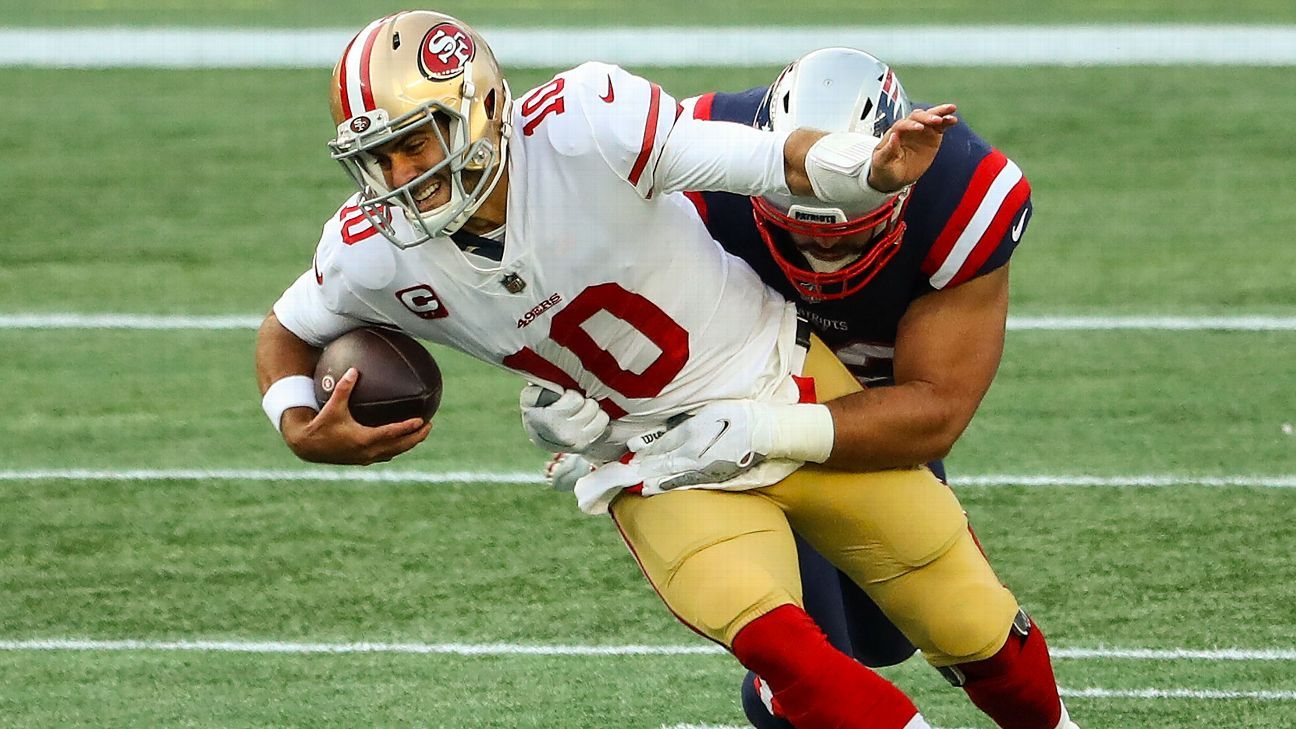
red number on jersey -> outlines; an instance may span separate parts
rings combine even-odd
[[[524,136],[532,136],[536,127],[550,114],[561,114],[565,111],[564,100],[561,95],[565,84],[565,79],[558,77],[538,89],[530,96],[523,100],[521,111],[523,116],[530,117],[539,111],[539,115],[526,121],[523,127]]]
[[[550,330],[550,339],[576,355],[582,367],[616,392],[628,398],[650,398],[659,395],[684,367],[689,357],[688,333],[666,313],[642,295],[628,291],[616,283],[605,283],[587,288],[554,316]],[[632,327],[660,349],[660,354],[640,374],[623,369],[611,354],[601,346],[582,328],[583,324],[601,312],[606,312]],[[567,388],[583,391],[572,376],[530,349],[526,347],[503,360],[504,366],[524,371]],[[627,412],[609,399],[602,399],[599,405],[613,417],[623,417]]]
[[[369,238],[380,232],[372,224],[358,205],[348,205],[338,212],[341,223],[341,236],[344,244],[351,245]],[[382,208],[389,221],[390,219],[390,208]]]

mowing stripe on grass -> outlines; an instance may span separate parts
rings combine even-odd
[[[505,67],[567,67],[592,59],[632,66],[708,66],[781,65],[810,50],[835,44],[864,48],[899,66],[967,65],[1021,66],[1058,65],[1296,65],[1296,27],[1276,25],[1107,25],[1071,26],[951,26],[745,27],[491,28],[482,30]],[[0,28],[0,65],[63,68],[141,67],[192,68],[332,67],[356,29],[326,28],[301,30],[161,27],[157,28]]]
[[[124,470],[64,469],[0,470],[0,481],[168,481],[341,482],[407,484],[537,484],[546,482],[538,470],[506,472],[373,470],[340,467],[336,468],[290,469],[128,469]],[[1037,488],[1076,487],[1137,488],[1158,488],[1188,486],[1296,489],[1296,475],[1245,475],[1225,476],[1156,474],[1115,476],[990,474],[958,476],[951,481],[955,487],[1000,487],[1015,486]]]
[[[502,643],[391,643],[363,642],[343,643],[215,640],[184,640],[166,641],[133,639],[105,640],[69,638],[0,640],[0,651],[95,651],[110,652],[133,651],[217,652],[267,654],[401,654],[477,656],[643,656],[722,655],[726,652],[712,644],[680,645],[537,645]],[[1206,663],[1243,661],[1296,662],[1296,649],[1212,649],[1072,648],[1060,647],[1049,649],[1052,657],[1073,660],[1145,660],[1202,662]]]
[[[1205,331],[1296,331],[1296,317],[1268,316],[1215,316],[1183,317],[1130,315],[1126,316],[1010,316],[1007,328],[1014,331],[1105,331],[1128,330]],[[263,317],[256,315],[190,315],[43,313],[0,315],[0,329],[60,330],[65,329],[158,330],[254,330],[260,326]]]

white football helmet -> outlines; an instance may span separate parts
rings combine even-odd
[[[806,298],[816,300],[839,299],[851,295],[867,284],[898,251],[904,232],[903,212],[911,187],[896,192],[881,207],[861,209],[830,205],[815,198],[778,195],[752,198],[757,226],[778,265]],[[809,128],[830,132],[863,132],[879,138],[897,121],[908,116],[912,107],[898,79],[888,66],[870,54],[850,48],[828,48],[807,53],[785,68],[770,88],[758,112],[754,126],[781,132]],[[810,267],[787,256],[796,256],[786,235],[779,235],[771,227],[817,239],[871,233],[870,245],[854,257],[831,263],[803,254]]]
[[[334,159],[340,162],[365,196],[360,206],[367,219],[397,247],[407,248],[458,230],[487,198],[505,172],[512,99],[492,51],[477,32],[451,16],[429,11],[402,11],[371,22],[350,41],[333,71],[331,109],[338,135],[329,144]],[[445,154],[442,162],[407,183],[391,190],[372,151],[418,128],[430,128]],[[450,201],[432,210],[420,213],[412,192],[445,170],[451,181]],[[401,208],[414,230],[414,237],[399,237],[390,220],[390,206]]]

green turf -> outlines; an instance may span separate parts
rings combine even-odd
[[[0,212],[7,243],[0,249],[0,311],[264,312],[286,284],[307,266],[322,222],[349,193],[348,182],[324,152],[331,127],[324,108],[327,71],[70,72],[12,69],[0,76],[0,98],[16,99],[0,138],[7,151],[6,177],[23,201]],[[1296,114],[1296,78],[1287,69],[911,69],[904,76],[914,98],[957,101],[974,127],[1019,162],[1033,183],[1036,213],[1015,264],[1015,303],[1017,312],[1282,312],[1296,305],[1288,272],[1296,268],[1296,248],[1290,245],[1296,210],[1287,200],[1296,188],[1296,139],[1249,129],[1238,120],[1244,109],[1264,108],[1274,119]],[[735,89],[768,81],[774,69],[654,70],[651,75],[680,96],[715,88]],[[545,73],[516,73],[518,89],[540,82]]]
[[[570,496],[527,485],[373,485],[212,481],[147,483],[31,482],[5,484],[2,493],[7,515],[0,551],[3,639],[51,637],[136,638],[227,638],[336,641],[519,642],[606,644],[681,642],[690,636],[657,603],[607,519],[579,515]],[[1001,576],[1063,645],[1173,647],[1278,647],[1296,643],[1290,605],[1296,594],[1296,568],[1289,558],[1286,522],[1269,516],[1290,508],[1292,494],[1276,490],[1210,488],[1033,490],[1022,487],[959,487],[959,493]],[[1240,603],[1251,617],[1243,634],[1228,631]]]
[[[991,3],[957,0],[896,4],[873,0],[845,3],[835,0],[813,0],[792,4],[769,0],[748,0],[740,4],[723,2],[699,3],[682,0],[610,4],[587,0],[508,0],[487,4],[454,0],[423,6],[451,13],[474,25],[523,27],[613,25],[881,25],[945,23],[966,24],[1043,24],[1100,22],[1180,23],[1184,22],[1277,23],[1296,21],[1296,8],[1282,0],[1258,0],[1229,4],[1214,0],[1120,0],[1030,2],[1023,0]],[[232,0],[221,4],[191,0],[71,0],[40,4],[0,0],[5,25],[25,26],[132,25],[338,27],[359,27],[382,14],[410,8],[410,4],[387,0],[362,4],[328,0]]]
[[[659,606],[606,521],[577,515],[569,497],[522,484],[380,485],[222,481],[119,483],[0,480],[0,640],[49,637],[586,644],[697,642]],[[320,225],[349,189],[324,152],[326,71],[77,72],[6,69],[0,78],[9,123],[0,126],[1,176],[13,202],[0,212],[0,312],[254,313],[264,311],[308,261]],[[957,101],[975,127],[1021,164],[1031,178],[1038,214],[1012,267],[1016,313],[1292,313],[1294,142],[1272,122],[1296,112],[1296,83],[1288,69],[970,69],[900,69],[916,99]],[[0,651],[0,726],[444,726],[589,728],[738,723],[735,666],[723,656],[611,658],[263,655]],[[1291,488],[958,488],[998,571],[1061,646],[1292,648],[1296,643],[1296,567],[1290,558]],[[1010,334],[1000,377],[949,461],[952,476],[986,474],[1296,474],[1296,440],[1281,429],[1292,422],[1292,333],[1022,332]],[[0,331],[7,408],[0,422],[0,469],[300,468],[258,411],[251,364],[252,332]],[[430,441],[385,469],[535,470],[543,460],[517,428],[516,383],[502,373],[438,348],[447,377],[445,401]],[[1059,681],[1070,688],[1296,691],[1291,661],[1206,661],[1059,660]],[[1296,725],[1296,701],[1078,698],[1069,701],[1084,727],[1287,727]],[[299,24],[305,4],[0,4],[12,23],[188,23]],[[1087,19],[1292,20],[1290,3],[1210,4],[1054,4],[1023,16],[1022,22]],[[989,727],[931,672],[913,664],[891,672],[940,727]],[[775,69],[684,69],[649,73],[677,95],[765,83]],[[952,3],[888,11],[883,22],[1015,20],[1022,6]],[[310,25],[359,23],[384,6],[351,9],[311,4]],[[627,5],[627,22],[660,22],[672,5]],[[814,6],[769,6],[749,22],[810,15]],[[555,22],[609,22],[606,13],[585,20],[571,2],[551,12]],[[546,78],[530,71],[512,79],[519,90]]]
[[[606,521],[576,515],[566,498],[524,487],[447,487],[250,484],[45,484],[5,487],[3,507],[10,518],[0,541],[0,620],[9,638],[48,637],[334,641],[514,642],[538,644],[689,643],[698,640],[661,611]],[[9,685],[0,708],[18,726],[29,715],[43,725],[192,722],[205,726],[257,724],[312,725],[312,715],[347,724],[401,725],[420,715],[431,726],[604,727],[610,715],[623,727],[734,717],[730,694],[737,671],[721,657],[611,658],[295,657],[21,652],[0,654]],[[1291,646],[1296,634],[1289,616],[1295,575],[1285,545],[1286,524],[1267,517],[1291,503],[1287,493],[1190,489],[1162,492],[1081,489],[1060,493],[1010,489],[962,489],[961,494],[1003,578],[1048,628],[1056,646]],[[1292,690],[1296,684],[1283,664],[1061,660],[1059,678],[1067,687]],[[1137,718],[1141,727],[1175,727],[1191,711],[1221,727],[1276,726],[1296,715],[1283,704],[1163,702],[1155,709],[1133,699],[1073,701],[1098,728]],[[916,667],[898,677],[936,717],[953,715],[964,726],[970,713],[949,689]],[[1250,617],[1245,632],[1229,631],[1241,602]],[[481,723],[455,724],[470,713]]]
[[[950,462],[962,473],[1183,474],[1296,474],[1296,438],[1283,433],[1282,424],[1296,421],[1288,400],[1291,333],[1082,333],[1018,332],[1010,336],[1002,372],[976,420],[957,446]],[[0,462],[15,469],[51,466],[99,468],[286,467],[298,465],[260,415],[251,368],[252,332],[85,332],[0,330],[0,347],[7,352],[8,415],[0,424]],[[429,441],[393,465],[403,468],[503,470],[536,468],[543,458],[524,441],[515,410],[518,379],[447,350],[437,349],[446,377],[445,401]],[[1222,352],[1246,364],[1221,377],[1219,357]]]
[[[682,658],[616,657],[576,661],[560,658],[498,658],[480,659],[371,656],[300,656],[184,655],[139,653],[110,655],[89,663],[84,654],[0,656],[9,689],[0,699],[0,726],[30,727],[173,726],[216,727],[315,726],[405,726],[560,729],[652,729],[679,724],[738,724],[742,717],[734,707],[718,708],[706,698],[732,690],[739,678],[721,655]],[[1288,726],[1293,716],[1281,703],[1230,700],[1222,717],[1211,702],[1185,701],[1169,706],[1151,700],[1103,700],[1076,698],[1067,702],[1085,727],[1139,727],[1165,729],[1206,726],[1234,729]],[[886,674],[911,690],[937,727],[991,727],[933,672],[913,661]],[[1198,670],[1181,664],[1162,664],[1156,686],[1176,687],[1175,679],[1226,690],[1259,683],[1289,689],[1296,684],[1275,665],[1233,664],[1228,672]],[[1062,662],[1058,668],[1063,684],[1080,688],[1098,684],[1132,689],[1153,687],[1122,665],[1100,666],[1087,662]],[[500,712],[489,697],[502,697],[508,712]],[[654,706],[639,700],[648,697],[658,699]]]

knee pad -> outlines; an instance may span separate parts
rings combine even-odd
[[[877,600],[912,642],[923,651],[925,659],[934,666],[947,666],[990,658],[1002,646],[1019,608],[1015,598],[999,581],[966,529],[950,548],[931,562],[876,590]]]

